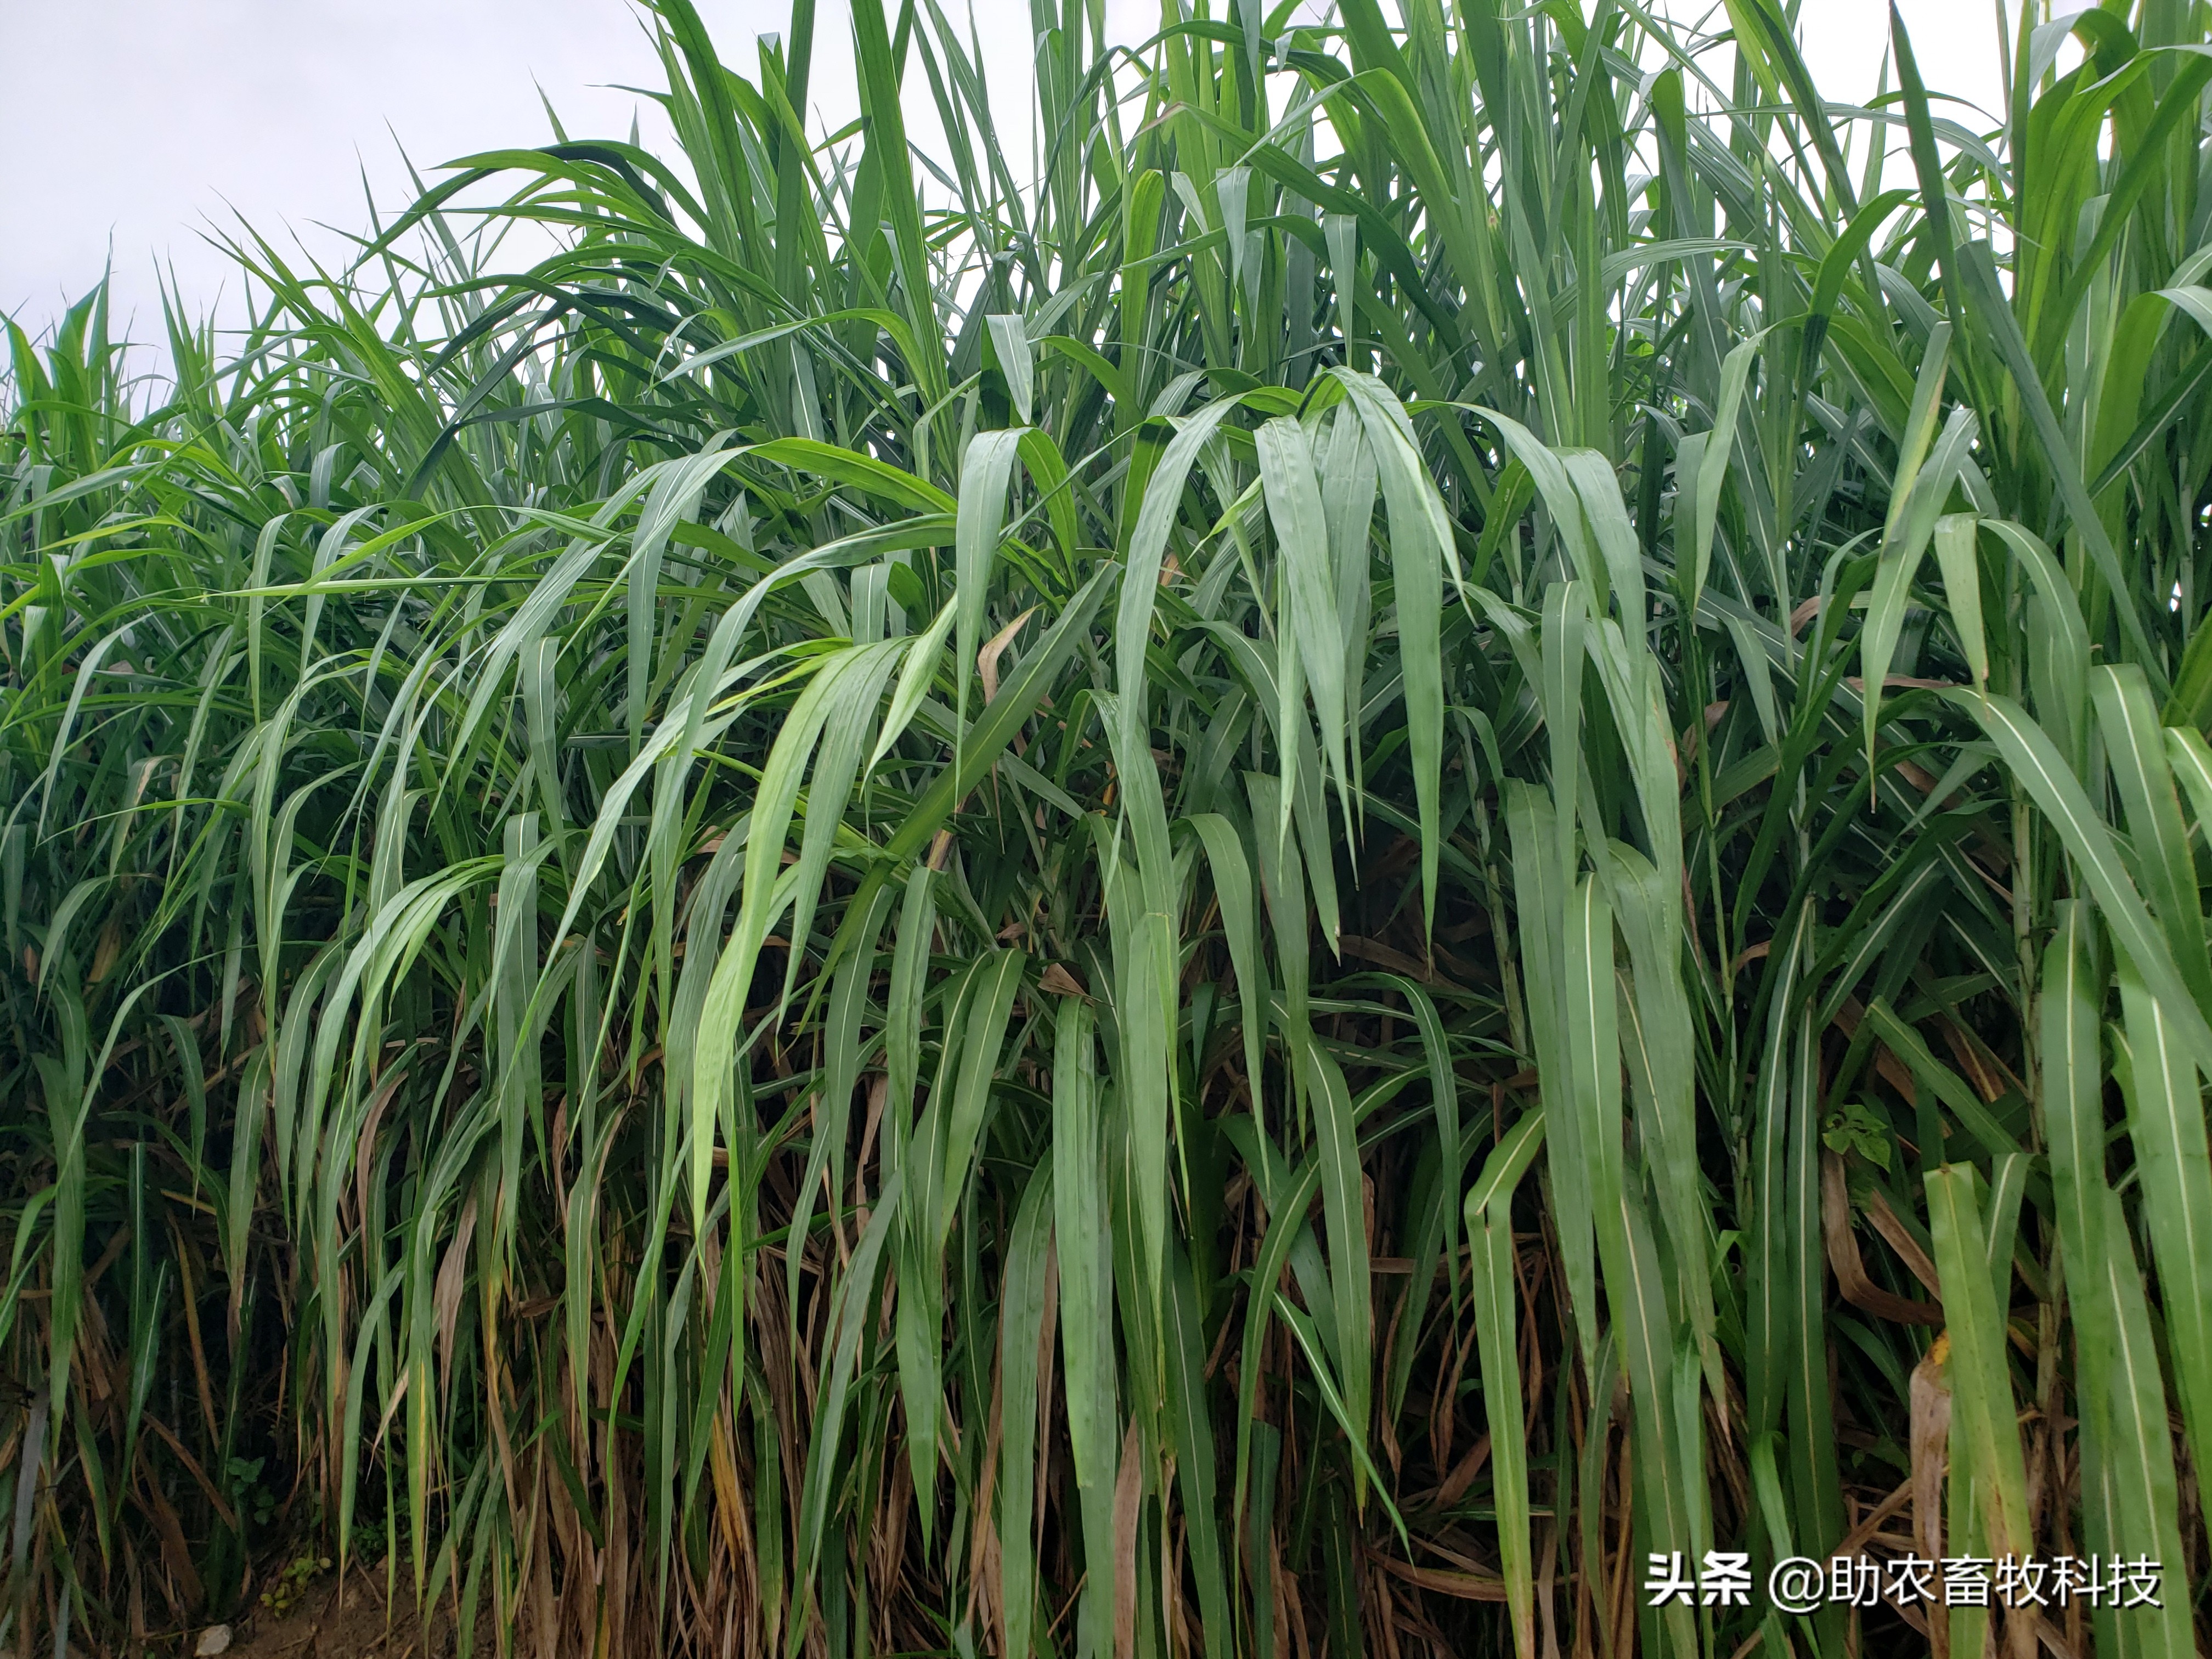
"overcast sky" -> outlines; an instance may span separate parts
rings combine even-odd
[[[438,164],[478,149],[544,141],[549,131],[541,92],[574,136],[625,136],[635,118],[649,145],[665,140],[648,101],[628,88],[658,85],[661,72],[627,0],[0,0],[0,62],[10,65],[0,107],[0,309],[38,334],[113,260],[116,310],[143,340],[161,331],[156,265],[171,270],[193,312],[237,295],[237,277],[203,233],[245,220],[289,251],[298,242],[327,258],[343,258],[343,244],[319,225],[357,231],[368,223],[363,184],[387,208],[410,199],[405,155],[429,178]],[[1994,107],[1997,98],[1992,0],[1902,0],[1928,81]],[[1804,0],[1806,55],[1826,96],[1855,98],[1872,92],[1885,44],[1887,0]],[[1018,144],[1012,112],[1028,89],[1028,0],[974,0],[1006,142]],[[820,0],[811,99],[817,116],[835,125],[856,112],[842,0]],[[726,61],[749,73],[757,33],[784,27],[788,0],[698,0]],[[1109,28],[1121,40],[1140,39],[1157,14],[1153,0],[1109,0]],[[1697,15],[1687,0],[1674,0],[1677,15]]]

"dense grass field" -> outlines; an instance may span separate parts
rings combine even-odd
[[[991,108],[971,28],[930,0],[854,0],[849,43],[799,7],[753,62],[719,63],[690,0],[653,0],[678,154],[574,139],[467,158],[334,270],[241,236],[260,309],[243,339],[169,316],[170,383],[136,384],[98,293],[39,343],[17,331],[0,413],[0,1650],[175,1653],[323,1557],[519,1656],[1192,1657],[2195,1655],[2212,1441],[2212,974],[2202,881],[2212,869],[2212,286],[2206,7],[2123,0],[2062,21],[2002,0],[2005,108],[1958,104],[1896,27],[1885,94],[1864,108],[1824,102],[1780,0],[1729,0],[1697,28],[1620,0],[1343,0],[1322,26],[1254,0],[1168,0],[1155,37],[1110,45],[1097,0],[1033,0],[1035,106]],[[2152,1558],[2162,1605],[1773,1608],[1765,1574],[1782,1556]],[[1747,1604],[1647,1606],[1650,1554],[1747,1553]],[[862,119],[811,131],[809,74],[851,51]],[[943,146],[910,146],[901,100],[941,111]]]

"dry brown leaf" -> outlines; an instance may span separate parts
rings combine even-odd
[[[1143,1489],[1142,1440],[1139,1425],[1133,1419],[1127,1431],[1115,1490],[1113,1511],[1115,1550],[1114,1621],[1116,1659],[1133,1659],[1136,1637],[1138,1519]]]
[[[1850,1203],[1842,1159],[1833,1152],[1825,1152],[1822,1160],[1822,1227],[1826,1252],[1842,1295],[1850,1304],[1878,1316],[1902,1323],[1942,1325],[1944,1317],[1940,1305],[1909,1301],[1875,1285],[1865,1271],[1850,1220]]]
[[[1081,983],[1068,969],[1057,962],[1048,965],[1040,977],[1039,985],[1041,990],[1063,995],[1071,995],[1087,999],[1088,994]]]
[[[1910,1380],[1910,1449],[1915,1536],[1919,1554],[1929,1559],[1940,1559],[1942,1553],[1942,1498],[1952,1398],[1944,1375],[1949,1347],[1948,1333],[1939,1333],[1925,1357],[1917,1365]],[[1929,1638],[1936,1659],[1949,1659],[1948,1615],[1932,1603],[1928,1609]]]
[[[1024,626],[1036,613],[1038,607],[1032,606],[1010,623],[980,649],[977,659],[978,670],[982,684],[986,706],[994,698],[998,687],[998,664],[1001,656]]]

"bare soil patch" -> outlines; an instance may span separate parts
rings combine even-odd
[[[313,1582],[289,1612],[280,1617],[264,1609],[236,1625],[224,1659],[456,1659],[457,1624],[449,1607],[438,1610],[426,1621],[418,1617],[412,1604],[411,1586],[403,1586],[387,1604],[382,1575],[350,1571],[342,1585],[334,1575]],[[492,1652],[492,1632],[480,1627],[473,1651],[483,1656]]]

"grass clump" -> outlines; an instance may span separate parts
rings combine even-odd
[[[2171,0],[2006,23],[2008,106],[1985,118],[1932,97],[1898,27],[1894,92],[1866,108],[1825,103],[1774,0],[1731,0],[1723,38],[1619,4],[1347,0],[1331,18],[1170,0],[1151,40],[1110,47],[1097,7],[1034,0],[1036,105],[1001,127],[966,37],[936,7],[854,0],[861,123],[808,138],[812,6],[742,70],[718,62],[689,0],[655,0],[677,155],[569,140],[470,158],[336,274],[240,245],[265,307],[239,350],[172,319],[173,393],[134,402],[97,297],[15,358],[0,465],[0,1510],[10,1542],[0,1641],[135,1650],[252,1604],[267,1564],[370,1550],[395,1590],[518,1653],[1265,1655],[1973,1651],[2191,1654],[2212,1407],[2212,1191],[2202,1091],[2212,1039],[2200,842],[2212,803],[2204,487],[2212,457],[2203,9]],[[2162,1607],[1771,1608],[1778,1555],[2152,1556]],[[1645,1606],[1650,1553],[1749,1554],[1749,1605]],[[468,231],[485,199],[493,225],[550,228],[557,251],[515,273]],[[945,153],[910,150],[900,98],[937,100]]]

